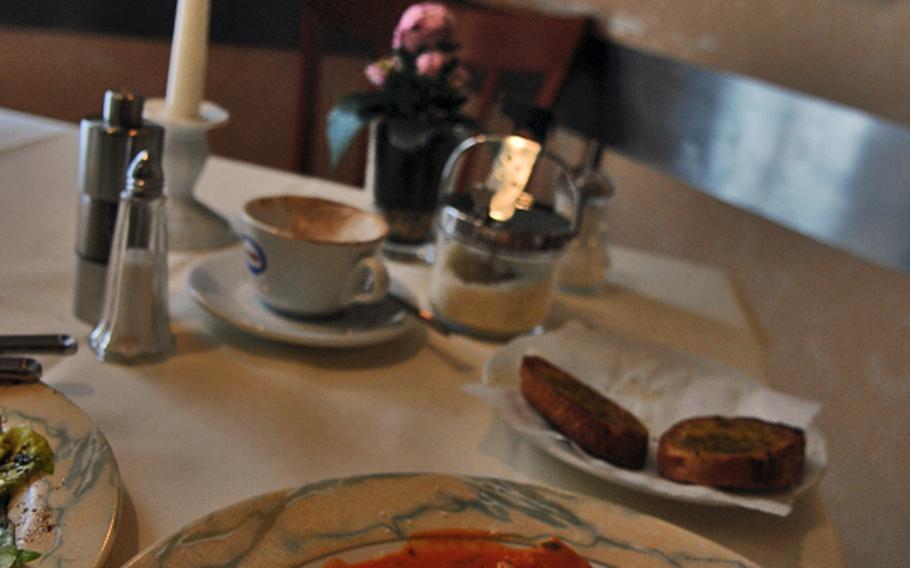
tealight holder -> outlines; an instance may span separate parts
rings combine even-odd
[[[170,250],[198,250],[224,247],[236,241],[236,237],[227,220],[195,198],[194,190],[199,176],[209,156],[208,131],[223,125],[229,120],[229,111],[211,102],[205,101],[201,103],[199,117],[190,119],[170,116],[167,111],[165,99],[149,99],[145,106],[145,117],[163,126],[165,130],[163,165],[166,180],[168,236]]]

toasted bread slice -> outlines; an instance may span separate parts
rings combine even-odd
[[[802,430],[786,425],[745,417],[728,418],[717,416],[706,416],[687,419],[676,424],[661,436],[659,441],[657,462],[659,474],[674,481],[730,489],[753,490],[778,490],[787,488],[801,480],[804,466],[805,438]]]
[[[520,368],[522,394],[528,402],[558,430],[590,454],[618,466],[631,469],[641,469],[645,465],[648,441],[648,430],[633,414],[568,373],[539,357],[525,356],[522,360]]]

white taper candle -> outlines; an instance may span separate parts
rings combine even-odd
[[[192,119],[198,117],[200,103],[203,97],[206,73],[210,4],[209,0],[178,0],[170,58],[166,98],[167,113],[170,117]]]

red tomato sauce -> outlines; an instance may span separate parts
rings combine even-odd
[[[531,548],[515,548],[490,540],[486,534],[466,531],[448,531],[439,533],[420,535],[410,540],[399,550],[374,559],[351,564],[337,559],[328,561],[323,568],[591,568],[591,565],[558,539],[551,539]]]

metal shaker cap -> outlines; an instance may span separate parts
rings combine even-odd
[[[157,159],[146,149],[137,154],[127,169],[126,178],[126,188],[122,196],[123,198],[136,197],[151,199],[163,196],[163,185],[164,181],[162,171]]]
[[[142,114],[143,116],[144,99],[142,96],[127,92],[123,92],[112,90],[107,90],[104,96],[102,117],[105,122],[112,126],[120,126],[126,128],[140,128],[143,124]]]
[[[92,199],[116,202],[124,186],[126,168],[134,156],[143,149],[147,149],[160,156],[163,149],[164,129],[158,125],[142,119],[144,100],[142,96],[123,91],[107,90],[104,95],[102,115],[83,119],[80,128],[80,150],[78,166],[78,189],[82,195]]]
[[[444,233],[469,244],[478,244],[494,248],[535,251],[561,250],[575,234],[575,230],[569,220],[558,214],[550,208],[536,204],[528,209],[519,210],[506,222],[494,221],[485,216],[477,215],[475,199],[470,193],[449,197],[439,212],[439,227]]]

